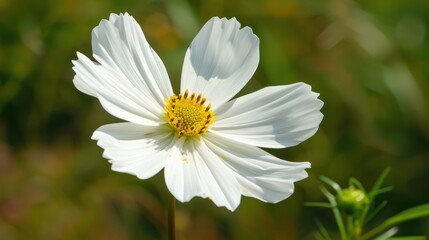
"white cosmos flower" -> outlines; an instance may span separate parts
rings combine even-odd
[[[309,162],[299,163],[284,161],[258,148],[283,148],[296,145],[310,137],[316,132],[323,117],[320,111],[323,103],[307,84],[301,83],[279,86],[267,87],[253,93],[231,100],[251,78],[259,62],[259,40],[249,27],[240,28],[240,24],[235,18],[229,19],[214,17],[207,22],[192,42],[186,53],[182,73],[180,94],[174,95],[165,66],[147,41],[140,27],[133,17],[126,13],[121,15],[111,14],[109,20],[102,20],[92,32],[93,61],[77,52],[78,59],[73,61],[75,74],[73,82],[81,92],[97,97],[106,111],[127,122],[104,125],[97,129],[92,136],[104,150],[103,156],[109,160],[114,171],[132,174],[141,179],[148,179],[163,169],[168,190],[181,202],[186,202],[197,196],[210,199],[218,206],[224,206],[232,211],[238,206],[242,195],[256,198],[266,202],[276,203],[290,196],[294,189],[294,182],[307,177],[305,169],[311,167]]]

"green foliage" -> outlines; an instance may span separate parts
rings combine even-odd
[[[342,240],[364,240],[376,238],[377,239],[427,239],[424,237],[417,236],[407,237],[391,238],[397,231],[396,226],[403,222],[425,217],[429,217],[429,203],[414,207],[401,212],[392,217],[385,219],[375,227],[370,229],[365,225],[386,205],[385,201],[376,206],[375,197],[392,189],[389,187],[381,187],[391,169],[387,168],[380,176],[372,187],[371,191],[367,193],[361,183],[356,178],[349,178],[349,188],[341,189],[338,183],[324,176],[319,177],[321,180],[335,191],[335,195],[329,192],[325,187],[320,188],[330,203],[307,203],[307,206],[328,208],[332,209],[340,234]],[[320,231],[315,235],[317,239],[321,239],[328,240],[332,239],[326,227],[321,224],[319,220],[315,220]]]

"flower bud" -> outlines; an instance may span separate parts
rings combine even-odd
[[[336,199],[339,209],[349,215],[355,215],[355,216],[361,213],[369,204],[369,199],[364,191],[359,189],[355,189],[351,187],[350,188],[344,189],[337,194]]]

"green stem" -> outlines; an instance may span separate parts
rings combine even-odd
[[[355,239],[361,239],[362,228],[362,224],[360,220],[358,219],[354,219],[354,233]]]
[[[176,239],[175,226],[175,217],[176,201],[173,195],[172,198],[172,199],[168,209],[168,228],[169,240],[174,240]]]
[[[341,214],[338,208],[339,207],[335,207],[332,209],[338,226],[340,233],[341,236],[341,240],[348,240],[347,235],[342,218]],[[333,204],[337,204],[332,202],[331,202]]]

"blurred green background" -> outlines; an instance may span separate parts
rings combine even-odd
[[[235,213],[218,207],[209,201],[197,198],[188,203],[177,205],[177,230],[179,239],[313,239],[316,216],[331,229],[336,229],[329,210],[304,207],[304,202],[323,201],[318,176],[325,175],[344,185],[349,177],[355,176],[368,188],[387,165],[393,167],[386,184],[394,186],[394,190],[383,196],[390,202],[378,219],[391,215],[409,207],[429,201],[429,1],[371,0],[352,1],[342,0],[252,0],[248,1],[186,0],[97,1],[93,0],[0,0],[0,239],[166,239],[165,207],[170,199],[161,173],[144,182],[133,176],[111,171],[109,163],[101,157],[102,151],[90,137],[95,129],[104,124],[122,121],[107,114],[96,100],[76,90],[72,83],[73,75],[71,60],[76,59],[76,50],[91,56],[91,30],[111,13],[129,12],[141,25],[149,42],[164,62],[177,92],[183,58],[187,47],[203,24],[213,16],[235,17],[245,26],[250,26],[260,39],[260,64],[253,78],[240,94],[247,93],[269,85],[281,85],[302,81],[311,85],[325,103],[322,111],[325,117],[317,134],[297,147],[272,151],[276,156],[293,161],[311,161],[310,177],[298,183],[292,197],[278,204],[267,204],[251,198],[244,198]],[[420,219],[402,225],[398,234],[429,235],[429,219]]]

